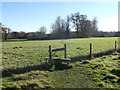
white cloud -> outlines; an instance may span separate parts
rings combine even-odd
[[[98,21],[98,26],[99,30],[106,31],[118,31],[118,16],[116,15],[112,16],[111,16],[104,18],[100,18]]]

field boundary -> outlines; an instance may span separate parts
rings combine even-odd
[[[1,70],[2,74],[2,77],[0,78],[5,77],[12,76],[14,74],[18,74],[32,71],[33,70],[49,71],[50,71],[51,66],[50,66],[45,62],[42,63],[38,65],[29,66],[20,68],[12,69],[3,69]],[[115,52],[119,52],[120,54],[120,51],[119,50],[115,51],[114,49],[110,50],[107,51],[94,54],[93,55],[94,58],[101,57],[107,55],[109,55]],[[71,57],[71,63],[83,60],[87,60],[85,59],[90,60],[91,59],[89,55],[84,55],[86,56],[81,56]],[[62,70],[66,69],[70,69],[72,67],[69,67],[66,63],[66,66],[64,67],[67,67],[62,69]]]
[[[71,62],[73,62],[89,59],[87,60],[91,60],[93,58],[96,58],[101,57],[105,55],[109,55],[115,52],[120,52],[119,50],[115,51],[116,50],[112,49],[110,50],[109,50],[102,52],[94,54],[93,55],[92,53],[92,58],[89,56],[91,55],[86,55],[80,56],[82,55],[79,56],[71,57]]]

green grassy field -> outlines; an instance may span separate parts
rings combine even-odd
[[[116,72],[120,72],[118,68],[118,61],[119,63],[118,54],[120,53],[114,53],[110,55],[105,56],[96,58],[94,58],[91,60],[81,60],[81,58],[78,58],[75,62],[68,65],[65,63],[60,64],[62,65],[55,66],[55,65],[51,67],[44,63],[45,61],[44,57],[48,57],[48,46],[52,44],[52,48],[59,48],[63,47],[64,44],[67,44],[67,57],[73,57],[89,55],[89,44],[92,43],[93,45],[93,54],[99,53],[102,52],[109,50],[114,49],[114,41],[118,41],[118,37],[113,37],[111,38],[92,38],[72,39],[55,40],[27,41],[17,41],[3,42],[3,48],[2,46],[3,54],[2,60],[3,78],[3,88],[11,88],[9,87],[16,88],[44,88],[55,87],[66,88],[70,87],[71,88],[91,88],[95,87],[119,88],[119,84],[120,80],[119,75],[116,74]],[[59,51],[61,52],[53,52],[53,57],[63,57],[63,51]]]

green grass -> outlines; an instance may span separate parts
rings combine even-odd
[[[60,70],[52,72],[50,72],[51,76],[56,80],[54,84],[55,84],[55,87],[64,88],[120,88],[119,83],[120,83],[119,78],[120,80],[120,77],[118,73],[119,72],[120,72],[118,68],[118,64],[120,60],[118,58],[117,60],[118,56],[118,53],[117,55],[111,54],[113,55],[109,55],[98,58],[95,58],[91,60],[84,60],[69,64],[73,67],[70,69]],[[117,75],[116,73],[115,71],[117,71]],[[113,59],[115,59],[116,57],[116,60]]]
[[[77,56],[88,55],[89,53],[89,44],[92,43],[93,45],[93,53],[97,53],[105,51],[105,50],[114,49],[114,43],[115,39],[117,42],[117,38],[116,37],[114,38],[89,38],[75,39],[59,40],[55,40],[37,41],[31,41],[7,42],[3,42],[3,59],[2,61],[4,69],[11,68],[25,67],[29,65],[35,65],[39,64],[44,61],[44,58],[47,57],[48,57],[48,46],[51,45],[52,45],[52,48],[59,48],[63,47],[63,44],[67,44],[67,57],[73,57]],[[63,57],[63,51],[59,51],[61,52],[53,52],[53,57]],[[19,47],[14,49],[13,49],[14,47]],[[19,48],[20,47],[22,48]]]
[[[117,72],[119,72],[118,65],[118,64],[120,60],[118,60],[118,54],[120,53],[114,53],[111,55],[109,55],[97,58],[93,58],[92,60],[82,60],[79,58],[80,61],[75,62],[68,65],[65,63],[60,64],[62,65],[56,66],[54,65],[51,67],[46,64],[41,64],[45,61],[44,58],[49,56],[48,55],[48,46],[52,44],[52,48],[59,48],[63,47],[63,44],[67,44],[67,56],[70,57],[80,56],[84,56],[89,54],[89,44],[92,43],[93,45],[93,54],[98,53],[112,49],[114,49],[114,41],[118,41],[118,37],[113,37],[111,38],[92,38],[72,39],[55,40],[29,41],[20,41],[12,42],[14,41],[7,42],[3,42],[3,57],[2,61],[3,71],[3,88],[30,88],[28,89],[35,88],[50,88],[54,87],[65,88],[91,88],[95,87],[95,88],[99,87],[108,88],[120,88],[119,86],[120,78]],[[63,51],[62,51],[54,53],[53,51],[53,56],[56,57],[63,57]],[[110,78],[113,77],[112,79]]]

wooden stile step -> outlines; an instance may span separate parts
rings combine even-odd
[[[56,60],[67,62],[68,60],[68,62],[72,60],[69,58],[53,58],[52,60],[58,61]]]
[[[64,62],[71,61],[71,59],[69,58],[52,58],[52,60],[58,61],[56,60],[62,61],[66,61]],[[46,60],[49,60],[49,57],[45,57]]]

